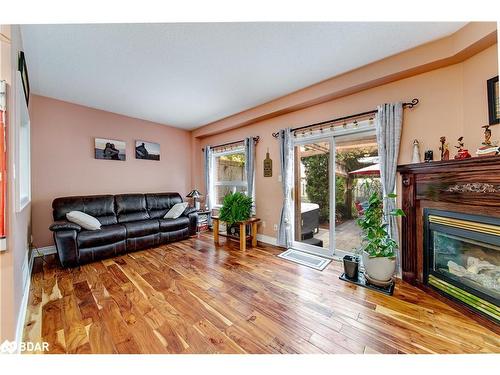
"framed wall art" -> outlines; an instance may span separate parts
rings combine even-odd
[[[113,160],[117,160],[126,161],[126,143],[122,141],[116,140],[99,138],[95,138],[95,159]]]
[[[499,89],[499,76],[497,76],[492,78],[487,81],[488,105],[489,121],[489,125],[500,124],[500,112]]]

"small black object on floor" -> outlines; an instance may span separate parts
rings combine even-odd
[[[392,282],[389,286],[385,287],[382,287],[371,284],[367,281],[363,272],[359,272],[358,274],[358,278],[356,279],[351,279],[346,276],[343,272],[339,278],[341,280],[352,283],[356,285],[370,289],[388,295],[393,295],[394,287],[394,282]]]

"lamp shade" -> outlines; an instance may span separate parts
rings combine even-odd
[[[190,193],[186,195],[186,197],[193,198],[200,198],[202,196],[200,192],[197,190],[195,189],[190,192]]]

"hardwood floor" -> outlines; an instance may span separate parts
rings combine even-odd
[[[323,273],[276,257],[281,250],[262,244],[245,252],[238,251],[237,244],[214,247],[210,233],[195,238],[67,270],[59,268],[54,256],[46,257],[46,263],[37,257],[33,272],[25,330],[25,340],[49,342],[50,353],[475,353],[500,352],[500,337],[434,298],[404,282],[398,282],[393,298],[339,281],[342,264],[333,261]]]

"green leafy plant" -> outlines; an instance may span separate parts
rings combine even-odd
[[[245,194],[238,192],[227,194],[224,198],[222,206],[219,213],[219,218],[223,221],[230,225],[240,221],[244,221],[249,219],[251,215],[251,211],[253,203],[252,198],[245,195]]]
[[[381,196],[377,191],[373,191],[369,199],[369,206],[365,211],[363,216],[357,219],[357,223],[364,233],[362,251],[366,251],[371,257],[395,257],[395,250],[399,247],[396,241],[392,239],[387,231],[388,225],[384,220],[383,203]],[[405,216],[404,212],[398,208],[389,213],[390,216]],[[388,199],[396,199],[396,194],[389,194]],[[367,181],[367,189],[369,185]]]
[[[309,202],[317,203],[320,207],[320,222],[323,223],[329,220],[329,151],[309,156],[302,157],[301,161],[305,168],[306,194]],[[346,201],[347,188],[347,178],[339,175],[335,177],[335,185],[336,221],[352,219],[352,200]],[[364,147],[354,149],[347,151],[337,152],[336,157],[336,163],[342,164],[347,172],[358,169],[366,165],[360,162],[359,158],[377,155],[377,147]],[[352,190],[353,182],[354,178],[350,177],[349,190]]]
[[[309,201],[318,204],[320,208],[319,211],[319,218],[321,223],[326,222],[329,218],[329,176],[328,172],[329,166],[329,153],[325,154],[319,154],[305,157],[301,160],[305,168],[306,187],[305,192]]]

